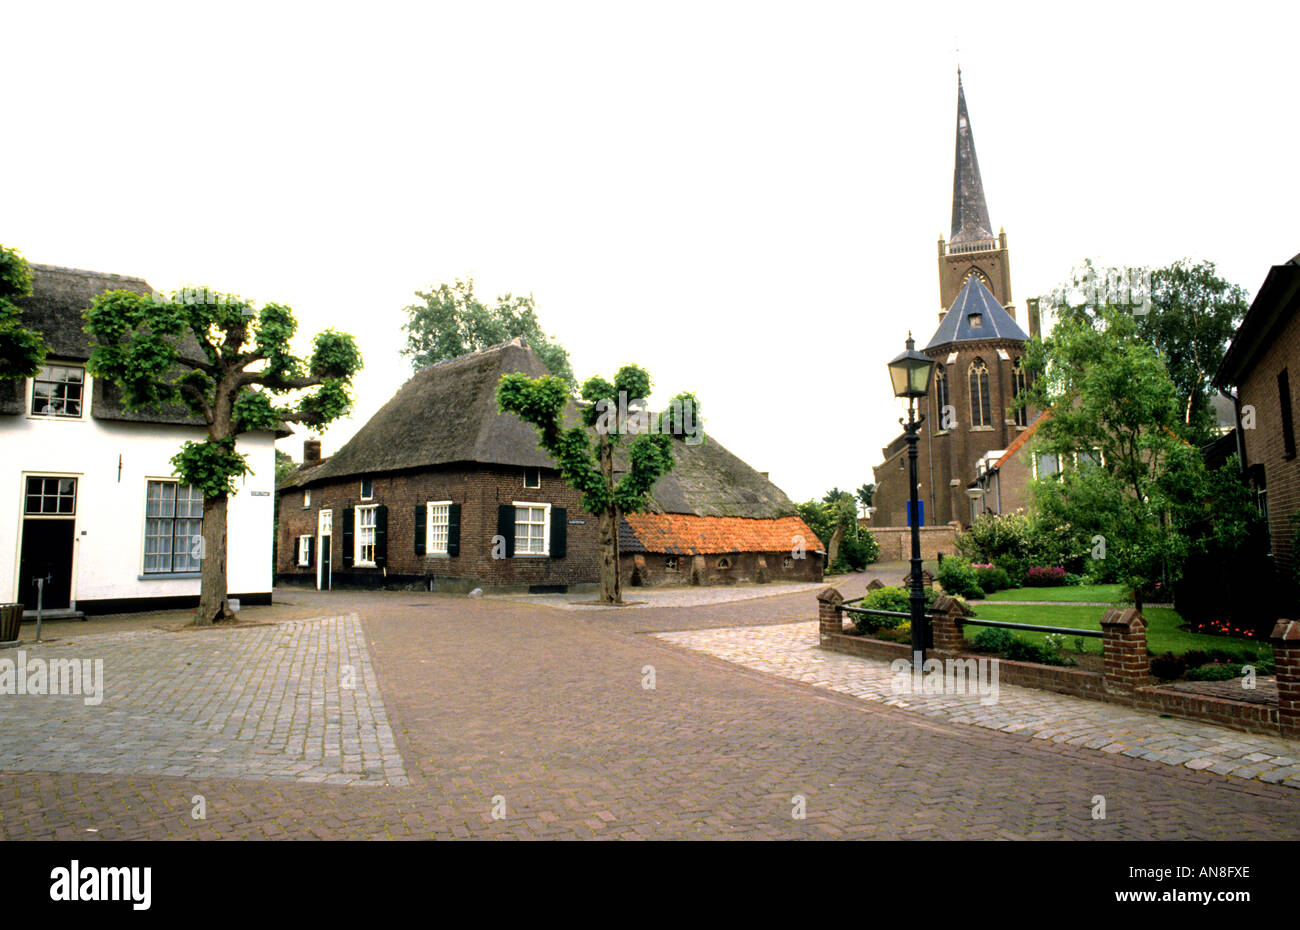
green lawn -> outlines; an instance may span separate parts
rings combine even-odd
[[[1050,587],[1027,587],[997,591],[987,596],[990,601],[1044,601],[1059,602],[1066,601],[1095,602],[1119,604],[1123,597],[1122,586],[1117,584]]]
[[[1268,642],[1191,633],[1179,629],[1183,621],[1175,610],[1167,608],[1150,608],[1142,611],[1148,625],[1147,631],[1148,649],[1157,655],[1169,652],[1180,655],[1190,650],[1225,650],[1238,654],[1241,661],[1250,661],[1273,653]],[[1080,629],[1100,630],[1100,621],[1107,608],[1101,607],[1066,605],[1019,605],[1008,603],[976,606],[976,616],[987,619]],[[1101,653],[1101,638],[1084,638],[1085,652]],[[1015,631],[1016,635],[1034,643],[1041,643],[1045,634]],[[965,628],[966,638],[973,639],[981,630],[989,628],[967,624]],[[1073,640],[1067,633],[1065,647],[1069,651],[1076,649]],[[1079,590],[1080,588],[1027,590]]]

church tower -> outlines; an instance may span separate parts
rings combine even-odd
[[[995,235],[992,231],[974,143],[973,133],[959,70],[958,79],[957,121],[950,239],[946,243],[942,236],[938,241],[938,256],[940,287],[940,320],[952,304],[969,278],[977,276],[1014,320],[1015,312],[1011,292],[1007,238],[1004,230]]]

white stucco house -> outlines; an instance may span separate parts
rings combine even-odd
[[[34,613],[38,578],[44,578],[43,608],[92,614],[196,606],[200,587],[197,556],[202,523],[202,497],[178,481],[169,460],[187,439],[200,440],[206,427],[185,409],[133,411],[126,408],[115,385],[95,379],[84,369],[91,350],[81,315],[96,294],[117,288],[150,293],[149,284],[138,278],[32,264],[34,294],[22,301],[24,325],[43,334],[49,351],[45,367],[35,378],[0,383],[0,603],[21,602]],[[236,448],[247,456],[252,470],[228,505],[228,582],[230,594],[245,603],[271,603],[276,435],[269,431],[241,436]]]

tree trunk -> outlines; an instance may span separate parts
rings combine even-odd
[[[621,604],[621,588],[617,552],[617,516],[611,507],[599,515],[598,523],[601,552],[600,571],[601,593],[603,602],[607,604]]]
[[[606,604],[622,604],[621,589],[620,562],[618,548],[618,513],[613,501],[599,517],[599,530],[601,549],[601,566],[600,571],[602,599]],[[601,433],[599,443],[600,466],[605,484],[613,492],[613,445],[608,435]]]
[[[837,557],[839,548],[845,533],[845,527],[841,524],[837,525],[828,544],[827,560],[826,564],[828,568],[833,565]]]
[[[228,495],[213,498],[206,498],[204,502],[202,548],[200,552],[201,588],[199,605],[195,613],[195,626],[211,625],[214,621],[234,616],[227,598],[227,523]]]

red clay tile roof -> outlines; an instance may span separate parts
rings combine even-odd
[[[624,520],[646,552],[687,555],[738,552],[779,552],[792,550],[801,536],[808,552],[823,552],[825,547],[799,516],[764,519],[733,517],[704,517],[680,514],[637,513],[624,515]]]
[[[1007,449],[1004,454],[996,463],[994,467],[999,468],[1013,456],[1029,439],[1043,422],[1051,416],[1051,411],[1044,411],[1033,421],[1026,430],[1019,435]]]

